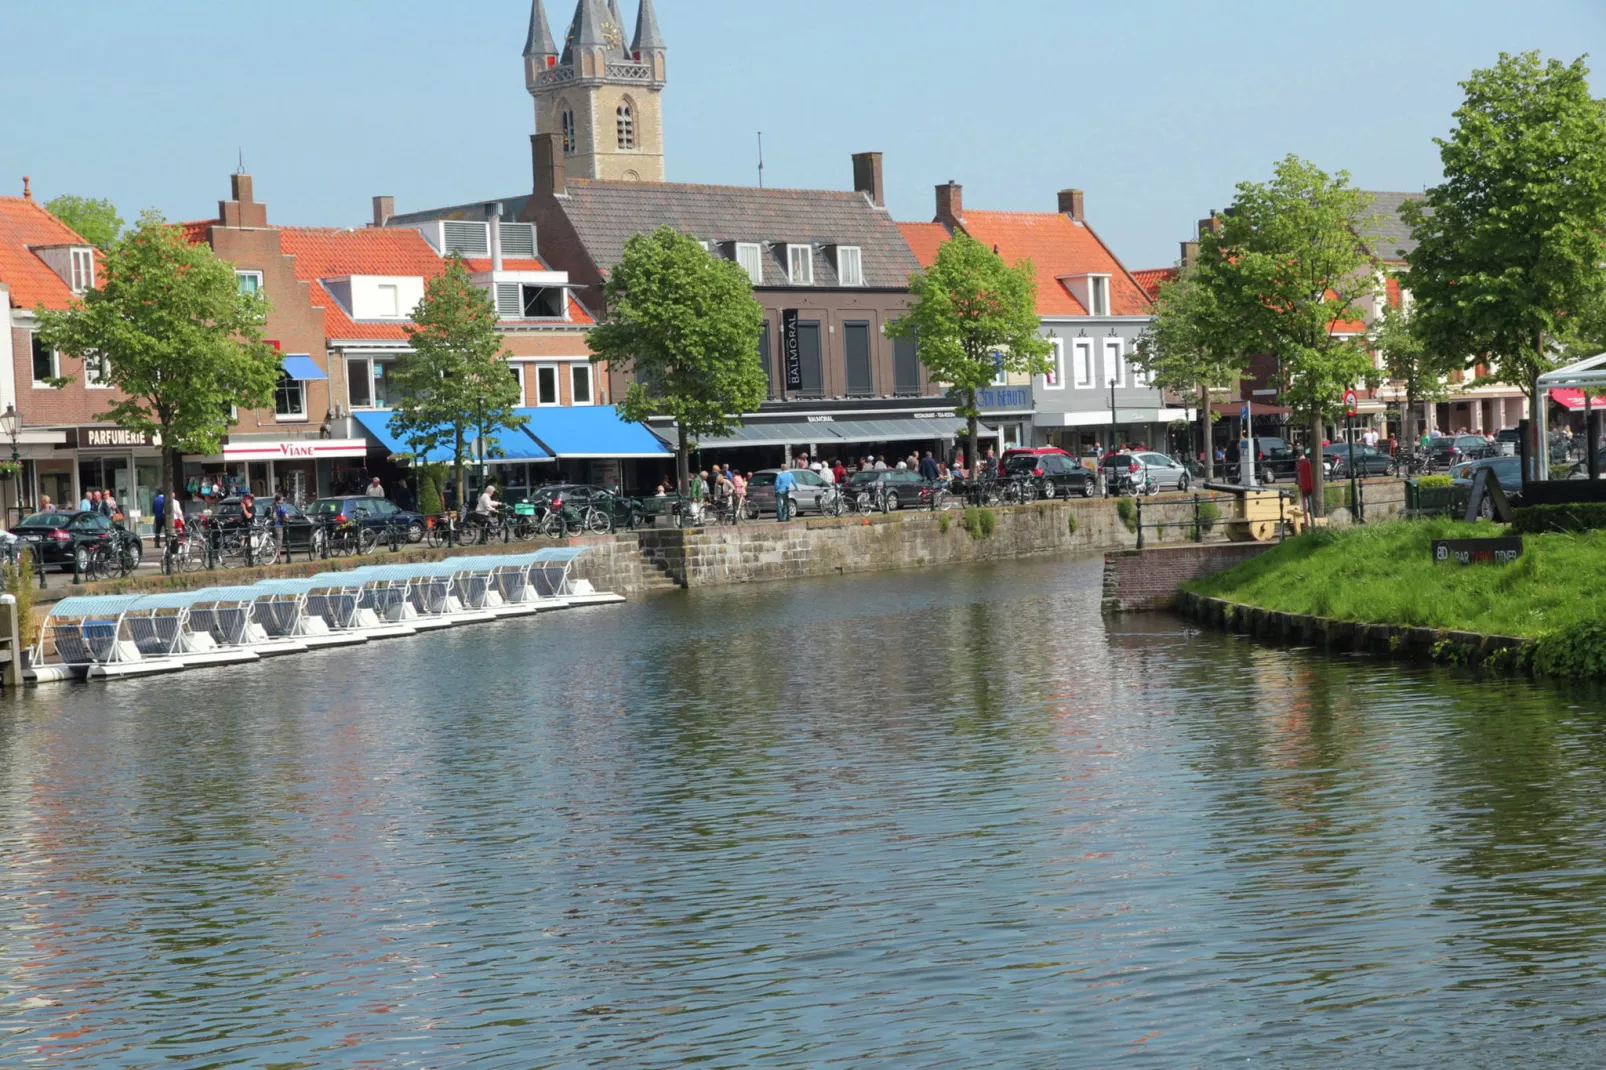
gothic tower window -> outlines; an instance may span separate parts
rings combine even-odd
[[[562,141],[564,154],[573,154],[576,150],[576,138],[574,113],[565,102],[559,104]]]
[[[626,100],[619,105],[616,112],[617,126],[617,144],[620,149],[633,149],[635,145],[635,124],[633,108],[630,101]]]

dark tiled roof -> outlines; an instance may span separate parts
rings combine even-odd
[[[896,224],[885,210],[874,207],[862,192],[766,189],[682,184],[570,180],[566,194],[557,199],[595,264],[607,272],[621,260],[626,240],[665,224],[702,241],[774,243],[764,254],[764,288],[787,287],[786,244],[814,244],[814,288],[837,286],[835,263],[826,246],[859,246],[866,287],[906,289],[910,275],[921,268]]]
[[[1376,217],[1362,235],[1373,255],[1385,261],[1399,262],[1404,260],[1405,255],[1414,250],[1417,244],[1400,213],[1403,205],[1408,201],[1422,200],[1423,195],[1419,193],[1365,191],[1373,199],[1365,214]]]

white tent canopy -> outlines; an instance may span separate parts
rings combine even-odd
[[[1539,402],[1533,415],[1537,448],[1530,462],[1534,470],[1533,478],[1539,479],[1548,478],[1548,445],[1549,441],[1548,404],[1549,392],[1553,389],[1564,388],[1606,391],[1606,352],[1539,375],[1535,382],[1535,392]]]

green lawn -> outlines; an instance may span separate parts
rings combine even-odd
[[[1571,642],[1606,625],[1606,607],[1596,602],[1599,592],[1606,591],[1606,532],[1526,536],[1524,555],[1517,564],[1464,566],[1434,563],[1430,550],[1435,538],[1489,537],[1506,534],[1505,528],[1440,520],[1386,522],[1339,531],[1318,531],[1290,541],[1230,571],[1189,584],[1187,590],[1274,610],[1356,621],[1535,638],[1568,636]]]

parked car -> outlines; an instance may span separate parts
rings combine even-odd
[[[119,538],[129,541],[136,566],[143,556],[143,543],[138,536],[115,526],[110,519],[97,513],[84,512],[36,514],[26,517],[10,532],[34,553],[36,562],[42,562],[45,567],[56,567],[68,570],[87,571],[89,546]]]
[[[1324,471],[1334,478],[1347,478],[1352,468],[1358,476],[1390,475],[1394,468],[1394,459],[1388,453],[1360,444],[1336,443],[1323,448]]]
[[[608,516],[616,529],[632,529],[641,523],[645,508],[640,500],[596,485],[578,484],[552,484],[538,488],[526,500],[531,503],[550,510],[553,500],[562,500],[566,511],[595,507]]]
[[[844,491],[845,496],[857,498],[863,497],[871,504],[877,503],[877,493],[884,493],[888,511],[915,506],[918,502],[921,491],[930,484],[916,470],[895,470],[881,471],[860,471],[852,475]]]
[[[425,533],[425,517],[417,512],[401,509],[388,499],[353,495],[317,499],[308,506],[306,513],[313,521],[325,524],[337,516],[343,516],[373,530],[381,541],[388,541],[390,529],[397,528],[399,536],[411,543],[421,542]],[[264,503],[259,499],[257,503],[259,513],[264,509]]]
[[[792,497],[797,516],[809,511],[820,512],[819,498],[829,485],[818,473],[808,469],[791,469],[796,484]],[[782,469],[770,469],[754,473],[747,486],[747,499],[750,510],[760,515],[777,513],[775,483]]]
[[[1280,480],[1293,480],[1296,475],[1298,457],[1283,438],[1271,436],[1257,436],[1250,440],[1254,446],[1256,458],[1256,476],[1259,483],[1274,483]],[[1240,449],[1242,440],[1233,440],[1227,447],[1226,475],[1228,479],[1240,480]]]
[[[1521,461],[1519,457],[1498,456],[1468,463],[1462,467],[1460,475],[1455,477],[1455,483],[1460,486],[1471,487],[1480,469],[1486,468],[1492,470],[1494,476],[1511,505],[1521,504],[1522,495],[1522,482]],[[1480,505],[1480,515],[1485,519],[1494,520],[1493,503],[1485,496]]]
[[[1459,435],[1454,437],[1448,436],[1433,439],[1429,447],[1429,453],[1432,463],[1447,467],[1463,461],[1479,459],[1496,456],[1498,452],[1498,448],[1480,435]]]
[[[1031,477],[1041,498],[1067,497],[1073,495],[1092,497],[1096,491],[1097,477],[1093,471],[1080,465],[1075,458],[1063,450],[1051,447],[1034,449],[1013,449],[1006,452],[1002,460],[1003,478]]]
[[[285,549],[290,552],[319,553],[326,534],[324,523],[315,520],[291,502],[286,501],[283,505],[287,513],[284,526]],[[242,509],[240,498],[228,498],[219,503],[214,515],[225,527],[239,519]],[[257,517],[271,519],[275,508],[271,500],[255,499]]]
[[[1117,487],[1123,471],[1133,476],[1141,488],[1152,478],[1156,492],[1171,491],[1186,491],[1190,487],[1191,475],[1184,465],[1166,455],[1147,451],[1133,451],[1111,454],[1102,461],[1105,472],[1106,486]]]

